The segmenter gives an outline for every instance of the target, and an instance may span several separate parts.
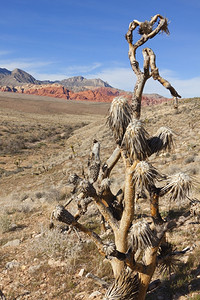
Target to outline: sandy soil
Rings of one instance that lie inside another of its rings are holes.
[[[48,97],[44,97],[32,95],[19,94],[6,92],[0,92],[0,108],[4,108],[13,109],[17,111],[38,114],[72,114],[81,115],[90,114],[103,115],[107,114],[110,104],[108,103],[102,103],[82,101],[67,100],[55,98]]]

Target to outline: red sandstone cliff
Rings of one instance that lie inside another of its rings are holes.
[[[96,88],[95,89],[76,92],[71,91],[59,84],[51,84],[39,85],[27,84],[27,85],[12,87],[6,86],[0,87],[0,91],[5,92],[12,92],[29,94],[59,98],[70,100],[84,100],[88,101],[107,102],[111,102],[114,97],[124,94],[128,97],[131,97],[131,94],[127,92],[123,92],[113,88],[108,87],[104,87]],[[144,95],[142,99],[143,105],[157,104],[169,100],[166,98],[162,97],[158,95]]]

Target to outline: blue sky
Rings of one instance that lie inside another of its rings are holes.
[[[131,91],[134,89],[135,76],[131,69],[128,57],[128,46],[124,37],[131,21],[137,19],[141,21],[148,20],[154,15],[158,13],[168,18],[170,22],[169,26],[170,36],[160,34],[138,49],[137,57],[141,67],[143,62],[141,52],[142,48],[149,47],[153,49],[156,55],[156,61],[161,75],[171,83],[183,97],[191,97],[200,96],[200,60],[199,56],[200,42],[200,24],[199,20],[200,10],[200,0],[170,0],[166,1],[156,0],[131,0],[43,0],[2,0],[0,14],[0,67],[12,70],[18,67],[31,74],[37,79],[59,80],[70,77],[79,75],[89,78],[100,78],[114,87]],[[157,82],[149,80],[145,88],[145,93],[157,93],[170,97],[169,92]]]

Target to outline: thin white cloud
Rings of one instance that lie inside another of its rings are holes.
[[[0,64],[1,68],[5,68],[11,70],[15,69],[16,68],[22,69],[26,71],[31,71],[33,69],[39,68],[50,65],[55,62],[48,61],[44,62],[45,61],[26,60],[21,59],[17,60],[12,60],[14,61],[8,60],[0,60]]]
[[[113,68],[105,69],[98,73],[94,74],[88,74],[88,77],[93,78],[100,78],[103,80],[108,82],[111,86],[128,91],[133,91],[136,80],[136,77],[131,68]],[[177,74],[170,70],[160,70],[160,75],[168,81],[178,92],[183,98],[192,97],[196,97],[200,96],[200,77],[189,78],[187,79],[182,79],[178,78]],[[166,89],[158,82],[150,78],[146,83],[144,91],[146,93],[155,93],[171,98],[170,92]]]
[[[39,73],[34,71],[30,73],[32,74],[31,75],[38,80],[43,80],[41,81],[45,80],[43,81],[47,80],[54,81],[66,79],[68,76],[65,75],[67,74],[60,74],[62,73],[56,74],[57,73],[53,74],[45,73]]]
[[[100,63],[97,62],[90,65],[73,65],[63,69],[60,73],[46,73],[34,71],[33,70],[32,75],[36,78],[40,80],[52,80],[50,81],[62,80],[69,77],[82,75],[87,74],[95,70],[100,67],[101,67],[101,63]],[[87,77],[88,79],[88,76]]]
[[[79,75],[91,72],[95,70],[100,67],[101,67],[101,63],[95,62],[97,63],[94,63],[90,65],[76,65],[70,66],[64,69],[65,74],[67,74],[69,76],[75,75]]]
[[[105,69],[97,73],[93,74],[88,74],[88,78],[99,78],[107,82],[112,86],[116,88],[117,88],[129,91],[133,90],[136,80],[135,76],[133,72],[130,68],[122,68],[116,67],[118,68],[111,68]]]

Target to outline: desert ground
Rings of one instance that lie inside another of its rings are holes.
[[[49,230],[50,216],[52,211],[58,203],[63,204],[71,197],[71,186],[68,180],[70,174],[76,173],[80,176],[87,171],[87,162],[93,140],[98,140],[101,145],[101,159],[103,163],[110,155],[116,146],[106,122],[109,104],[66,100],[29,95],[6,93],[0,93],[0,203],[1,207],[0,216],[0,290],[3,294],[0,298],[9,300],[20,299],[63,299],[70,300],[103,299],[104,288],[91,278],[85,277],[89,272],[111,283],[112,275],[109,263],[98,254],[94,244],[82,234],[73,230],[68,231],[58,223],[53,230]],[[182,170],[193,178],[194,184],[191,198],[200,200],[200,98],[180,100],[178,114],[174,109],[171,101],[159,105],[144,107],[142,111],[142,119],[148,132],[152,135],[160,126],[169,126],[175,133],[175,146],[172,152],[151,156],[150,161],[161,173],[171,175]],[[181,257],[176,269],[170,274],[161,275],[156,271],[154,279],[160,278],[162,282],[158,289],[147,295],[147,300],[191,299],[196,300],[200,299],[200,229],[198,216],[192,216],[180,227],[172,232],[168,233],[168,239],[180,250],[188,246],[190,250],[185,256]],[[181,203],[171,202],[167,196],[160,203],[162,217],[176,218],[187,213],[191,209],[188,199]],[[79,221],[100,233],[99,223],[100,219],[97,209],[92,204],[88,211]],[[124,177],[122,162],[120,161],[111,173],[111,188],[115,193],[118,189]],[[139,219],[142,214],[149,214],[149,202],[138,203],[136,212]],[[68,208],[73,215],[77,211],[76,203],[71,202]]]

